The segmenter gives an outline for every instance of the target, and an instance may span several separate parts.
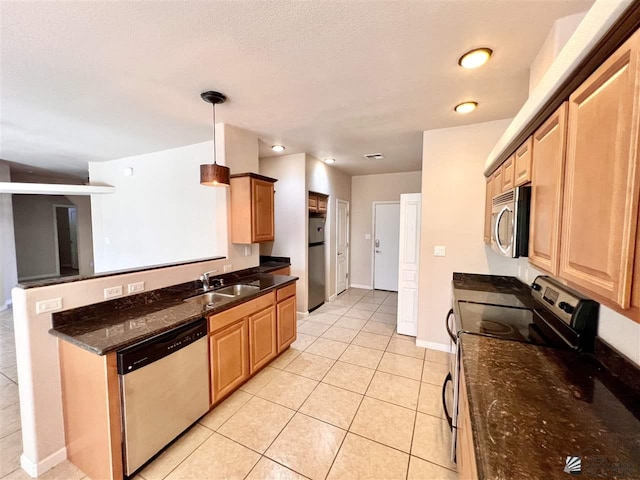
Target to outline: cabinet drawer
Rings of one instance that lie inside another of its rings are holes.
[[[212,315],[209,319],[209,332],[213,333],[245,317],[275,304],[275,292],[272,292],[249,301],[218,314]]]
[[[279,302],[296,294],[296,284],[294,283],[292,284],[282,288],[277,291],[277,301]]]

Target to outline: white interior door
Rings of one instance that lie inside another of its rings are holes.
[[[418,308],[419,280],[419,265],[421,210],[421,194],[401,194],[400,206],[399,259],[397,330],[399,334],[417,336]]]
[[[337,200],[337,226],[336,230],[337,244],[336,273],[336,294],[339,294],[348,288],[349,262],[349,203],[342,200]]]
[[[394,291],[398,291],[399,251],[400,204],[398,202],[388,203],[374,203],[374,280],[373,285],[374,289]]]

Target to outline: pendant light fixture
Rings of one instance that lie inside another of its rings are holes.
[[[213,112],[213,164],[206,164],[200,165],[200,184],[208,186],[219,186],[228,187],[230,183],[230,168],[216,163],[216,141],[215,126],[216,124],[215,109],[216,104],[224,103],[226,99],[225,95],[214,91],[208,91],[201,94],[201,98],[205,101],[212,104]]]

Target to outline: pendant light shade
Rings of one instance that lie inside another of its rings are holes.
[[[212,91],[208,91],[201,94],[201,98],[205,101],[212,104],[213,112],[213,164],[204,164],[200,165],[200,184],[208,186],[219,186],[228,187],[230,183],[230,169],[223,165],[218,165],[216,161],[215,106],[226,101],[226,97],[221,93]]]

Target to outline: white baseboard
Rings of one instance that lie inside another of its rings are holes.
[[[57,451],[37,463],[35,463],[30,460],[23,454],[21,455],[20,460],[21,467],[27,474],[33,478],[36,478],[52,468],[62,462],[67,458],[66,447],[64,447]]]
[[[308,311],[306,312],[297,312],[297,320],[299,320],[304,319],[309,317],[309,313]]]
[[[366,289],[369,290],[373,289],[372,285],[353,284],[350,284],[350,288]]]
[[[4,311],[10,309],[12,305],[12,300],[10,299],[3,304],[5,305],[0,305],[0,311]]]
[[[422,340],[416,340],[416,346],[430,349],[435,350],[451,353],[450,345],[446,344],[441,344],[439,343]]]
[[[331,302],[335,300],[338,296],[339,295],[335,294],[329,297],[328,302]]]

